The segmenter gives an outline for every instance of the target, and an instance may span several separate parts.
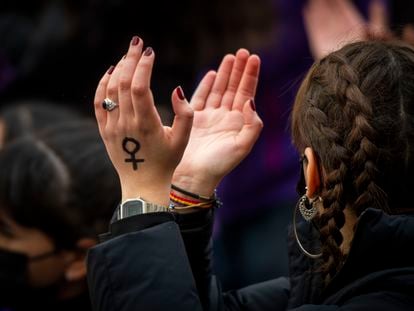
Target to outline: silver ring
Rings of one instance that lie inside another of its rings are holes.
[[[102,104],[103,109],[108,110],[106,111],[111,111],[115,109],[115,108],[119,105],[110,99],[109,98],[105,98]]]

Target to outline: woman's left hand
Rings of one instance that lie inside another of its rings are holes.
[[[188,191],[210,197],[222,178],[238,165],[249,153],[260,134],[263,124],[256,111],[253,99],[255,95],[259,76],[260,60],[257,55],[251,55],[246,49],[241,49],[234,55],[225,55],[217,73],[211,71],[207,73],[200,83],[191,100],[191,105],[194,111],[194,120],[189,142],[182,159],[173,176],[173,184]]]
[[[193,119],[193,111],[184,96],[181,88],[174,89],[172,96],[172,104],[175,116],[172,127],[163,126],[155,106],[150,86],[150,81],[155,55],[151,48],[147,48],[143,53],[143,41],[137,37],[133,37],[127,54],[115,67],[110,69],[102,78],[97,88],[95,98],[95,112],[100,132],[110,158],[118,173],[121,182],[122,192],[122,200],[139,196],[151,202],[168,206],[171,181],[173,173],[181,158],[188,141]],[[119,105],[111,111],[103,109],[103,102],[107,98]]]

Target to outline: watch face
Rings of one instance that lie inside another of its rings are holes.
[[[123,203],[121,207],[121,218],[125,218],[144,213],[143,212],[143,201],[139,200],[131,200]]]

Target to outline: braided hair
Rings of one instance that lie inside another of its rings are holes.
[[[380,209],[389,214],[396,213],[405,208],[412,208],[409,198],[409,192],[412,186],[414,135],[414,50],[404,43],[392,42],[369,41],[350,44],[318,61],[310,69],[298,92],[293,109],[291,126],[293,142],[299,151],[303,151],[306,147],[311,147],[316,154],[322,170],[322,183],[319,195],[323,201],[323,212],[318,214],[315,221],[319,229],[322,248],[322,262],[321,270],[327,280],[333,277],[341,267],[346,257],[346,253],[340,249],[344,239],[341,230],[345,223],[344,209],[357,217],[368,207]]]

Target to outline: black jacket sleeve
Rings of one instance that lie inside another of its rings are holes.
[[[146,310],[167,310],[174,306],[179,306],[177,310],[202,310],[198,294],[177,224],[171,220],[155,226],[138,231],[124,234],[100,244],[89,251],[88,258],[88,281],[92,303],[94,310],[104,311],[115,310],[119,311]]]
[[[111,226],[111,232],[102,237],[104,242],[91,249],[88,256],[88,281],[92,303],[95,310],[117,310],[121,311],[138,310],[241,310],[286,310],[289,285],[287,279],[283,278],[259,284],[237,291],[233,291],[223,294],[218,280],[211,273],[211,240],[212,214],[173,217],[165,213],[151,214],[141,215],[114,222]]]

